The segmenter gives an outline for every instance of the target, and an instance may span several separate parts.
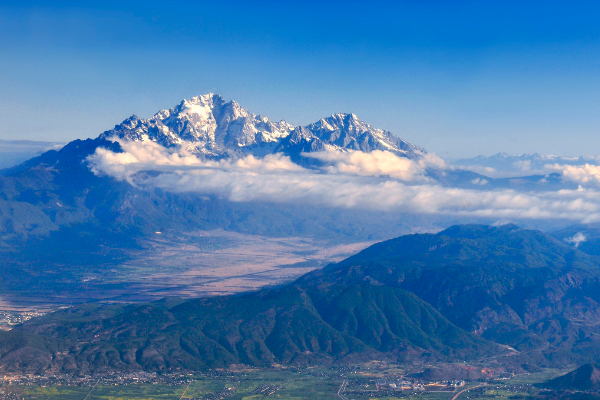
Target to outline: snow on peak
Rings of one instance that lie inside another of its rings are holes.
[[[297,128],[286,138],[282,142],[277,151],[289,153],[296,153],[333,150],[339,150],[343,151],[354,150],[369,152],[376,150],[388,151],[397,155],[417,159],[427,152],[402,140],[388,131],[374,128],[370,125],[359,120],[355,114],[337,113],[306,126]]]
[[[136,141],[152,141],[167,147],[182,146],[192,153],[208,158],[235,157],[249,153],[261,155],[276,151],[292,151],[292,147],[297,149],[304,145],[304,151],[317,151],[331,149],[360,150],[364,151],[387,150],[400,155],[418,158],[418,153],[425,151],[403,141],[389,132],[374,128],[358,119],[355,114],[339,113],[304,127],[296,127],[284,121],[275,122],[263,116],[251,113],[234,101],[227,102],[218,94],[210,93],[182,100],[176,107],[159,111],[152,117],[146,120],[133,116],[111,130],[105,132],[100,136],[108,139],[114,136],[124,139]]]
[[[283,121],[279,122],[273,122],[267,118],[249,112],[234,101],[227,102],[219,95],[211,93],[182,100],[177,106],[170,109],[161,110],[148,120],[128,120],[101,135],[106,138],[114,136],[135,141],[153,141],[167,147],[181,145],[196,154],[211,157],[220,157],[238,153],[240,149],[248,148],[266,143],[276,142],[282,137],[286,137],[295,127]]]

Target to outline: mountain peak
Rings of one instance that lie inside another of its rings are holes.
[[[332,114],[330,118],[338,119],[343,120],[358,120],[358,117],[353,113],[334,113],[336,114]]]
[[[219,109],[229,104],[233,109],[238,110],[243,109],[234,101],[226,102],[222,96],[212,93],[207,94],[193,97],[189,100],[183,99],[179,105],[175,109],[179,114],[184,115],[194,114],[207,117],[209,114],[213,114],[215,109]],[[249,113],[245,110],[244,110],[246,114]]]
[[[265,117],[249,112],[233,100],[228,102],[218,94],[209,93],[183,100],[173,108],[161,110],[149,119],[145,120],[133,116],[111,130],[103,133],[100,137],[107,139],[115,136],[123,139],[137,141],[152,141],[167,147],[182,146],[198,156],[210,158],[238,157],[248,153],[258,155],[279,151],[296,158],[304,152],[331,150],[359,150],[367,152],[374,150],[386,150],[402,156],[416,158],[425,151],[400,139],[387,131],[376,129],[361,120],[353,113],[339,113],[302,128],[297,128],[285,121],[275,122]]]
[[[183,102],[189,102],[197,104],[201,103],[218,102],[224,102],[224,98],[221,96],[217,94],[211,92],[211,93],[206,94],[193,97],[188,101],[189,100],[184,99]]]

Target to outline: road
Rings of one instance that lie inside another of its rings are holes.
[[[190,386],[191,382],[189,382],[186,388],[181,396],[179,400],[183,399],[186,393]]]
[[[89,396],[94,389],[97,385],[99,381],[99,379],[90,390],[83,400],[87,400]]]
[[[348,383],[348,380],[344,380],[339,389],[337,395],[343,400],[348,400],[346,396],[343,394]]]
[[[456,394],[457,395],[453,396],[451,400],[455,400],[458,399],[459,396],[465,392],[469,391],[470,390],[485,386],[488,384],[482,384],[480,385],[479,385],[471,387],[464,389]]]

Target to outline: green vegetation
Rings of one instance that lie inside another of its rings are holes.
[[[410,235],[377,244],[340,263],[306,275],[290,285],[236,296],[226,296],[183,301],[176,299],[141,305],[81,306],[31,320],[7,334],[0,332],[0,364],[8,371],[38,372],[50,368],[64,372],[145,371],[196,371],[240,365],[266,367],[274,365],[315,365],[344,364],[367,360],[417,362],[493,360],[515,372],[536,372],[540,367],[559,366],[591,361],[600,356],[600,270],[596,259],[539,232],[520,229],[513,225],[492,227],[473,225],[454,227],[435,235]]]
[[[39,359],[52,360],[51,364],[65,372],[100,372],[108,370],[132,371],[141,368],[152,371],[203,370],[237,364],[268,366],[275,364],[317,364],[363,357],[370,359],[413,359],[425,354],[430,359],[476,358],[501,349],[497,346],[454,326],[429,305],[412,294],[401,289],[362,283],[345,286],[330,285],[308,286],[293,285],[243,295],[199,299],[180,303],[162,302],[139,306],[86,306],[62,311],[32,320],[9,334],[0,332],[0,350],[4,350],[3,364],[7,370],[36,372],[51,365],[40,365]],[[1,346],[18,335],[28,335],[41,344],[37,347],[12,345]]]
[[[9,388],[14,392],[15,392],[21,395],[26,399],[36,400],[38,399],[42,400],[50,399],[79,400],[83,399],[90,390],[91,389],[88,387],[58,386],[45,387],[33,386],[28,386],[24,387],[20,386],[14,386]]]
[[[37,399],[44,400],[72,400],[81,400],[89,394],[86,400],[123,400],[128,399],[161,400],[168,400],[179,398],[185,389],[185,387],[179,387],[145,384],[138,385],[116,386],[105,386],[97,385],[92,391],[90,387],[66,387],[62,386],[42,387],[21,387],[13,388],[14,391],[23,395],[26,399],[37,400]]]
[[[374,390],[373,378],[389,376],[398,372],[395,368],[377,368],[368,370],[363,365],[362,372],[353,373],[348,377],[343,377],[336,371],[329,369],[312,368],[301,370],[254,369],[212,376],[198,375],[191,376],[192,382],[188,385],[169,385],[148,383],[124,385],[105,385],[99,384],[91,390],[91,387],[59,386],[42,387],[34,385],[11,386],[9,391],[20,394],[24,399],[64,400],[82,400],[89,393],[87,400],[160,400],[180,399],[184,393],[183,399],[198,398],[206,398],[232,387],[226,399],[237,400],[256,400],[270,398],[284,400],[326,400],[338,398],[337,394],[341,384],[346,378],[351,382],[370,382],[369,390]],[[469,392],[465,392],[459,399],[475,398],[486,399],[541,399],[538,389],[531,385],[563,371],[549,370],[538,373],[519,376],[506,380],[488,382],[487,386],[476,388],[482,382],[473,382],[453,392],[424,392],[416,393],[409,391],[393,394],[382,391],[373,391],[360,395],[347,393],[349,398],[355,399],[416,400],[449,400],[461,390],[473,387]],[[256,389],[267,386],[278,388],[269,396],[256,393]]]
[[[228,388],[234,388],[233,393],[228,399],[236,400],[240,399],[262,399],[266,397],[261,394],[251,393],[256,389],[264,385],[278,386],[282,387],[269,397],[280,399],[331,399],[335,397],[342,380],[338,378],[331,378],[315,376],[312,371],[303,373],[284,371],[270,371],[258,370],[233,376],[211,377],[195,376],[187,391],[185,385],[172,386],[152,384],[114,385],[97,385],[91,392],[87,400],[123,400],[127,399],[138,400],[154,400],[179,399],[185,391],[184,399],[203,397],[220,392]],[[11,391],[18,393],[28,399],[60,400],[83,399],[90,391],[90,387],[57,386],[43,387],[33,386],[11,386]]]
[[[545,366],[574,363],[593,362],[600,357],[600,338],[597,330],[600,307],[600,271],[598,258],[585,254],[541,232],[521,229],[514,225],[495,227],[476,225],[463,225],[452,227],[437,234],[408,235],[376,244],[338,264],[313,273],[302,279],[316,283],[321,282],[345,285],[359,281],[370,280],[386,286],[399,287],[411,292],[431,305],[454,324],[468,331],[475,331],[488,340],[510,346],[519,352],[514,364]]]

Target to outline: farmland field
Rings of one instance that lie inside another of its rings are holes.
[[[351,389],[345,392],[346,399],[380,399],[449,400],[460,391],[469,387],[482,385],[482,382],[473,382],[454,391],[438,392],[413,392],[407,391],[396,393],[377,391],[374,382],[386,376],[389,371],[363,369],[357,372],[343,373],[326,369],[311,368],[299,371],[270,369],[266,370],[255,369],[239,372],[208,375],[191,375],[187,377],[189,384],[141,383],[132,384],[104,383],[98,382],[96,386],[88,385],[82,386],[25,384],[8,386],[5,391],[20,399],[45,400],[114,400],[218,399],[242,400],[270,398],[290,400],[317,399],[336,399],[341,385],[344,381],[350,382],[349,388],[362,385],[362,392]],[[521,375],[504,381],[490,381],[485,385],[462,394],[459,399],[483,398],[487,399],[534,398],[538,390],[530,385],[555,376],[562,371],[547,370],[536,374]],[[399,370],[392,369],[394,376]]]

